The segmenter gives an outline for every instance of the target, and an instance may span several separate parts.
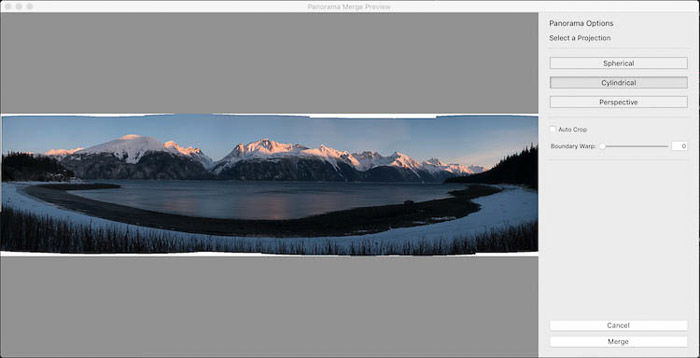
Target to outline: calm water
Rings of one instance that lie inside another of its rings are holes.
[[[464,187],[458,184],[336,183],[282,182],[195,181],[162,181],[116,180],[114,181],[99,181],[122,185],[120,189],[73,191],[74,194],[93,199],[161,212],[204,217],[249,219],[285,219],[301,217],[357,207],[404,203],[405,200],[422,201],[449,197],[448,191]]]

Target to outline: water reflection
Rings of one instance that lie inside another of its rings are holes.
[[[462,187],[458,184],[358,183],[261,182],[213,181],[108,181],[123,186],[119,189],[76,191],[72,193],[93,199],[162,212],[205,217],[253,219],[283,219],[296,218],[349,208],[402,203],[407,200],[420,201],[448,197],[447,191]]]

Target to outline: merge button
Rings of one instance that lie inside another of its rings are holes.
[[[554,347],[585,348],[650,348],[654,347],[659,348],[688,347],[688,340],[686,336],[582,336],[556,336],[550,338],[550,346]]]

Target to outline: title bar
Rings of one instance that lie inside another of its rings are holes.
[[[698,2],[692,1],[15,1],[3,1],[0,11],[4,13],[157,13],[273,13],[287,12],[294,13],[376,13],[447,12],[573,12],[577,11],[660,12],[698,11]]]

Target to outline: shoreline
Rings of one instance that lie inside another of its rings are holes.
[[[214,253],[223,252],[295,255],[468,255],[478,252],[503,252],[512,253],[537,251],[537,192],[520,186],[510,185],[497,185],[503,190],[496,194],[473,199],[481,207],[479,211],[458,219],[427,225],[392,229],[382,232],[364,235],[299,238],[250,237],[206,235],[130,225],[95,217],[75,211],[67,210],[28,195],[22,190],[30,185],[47,184],[43,182],[2,182],[3,223],[0,243],[4,251],[94,254],[118,253],[129,254],[150,254],[184,252]],[[12,210],[24,216],[36,218],[28,222],[20,222],[6,217]],[[526,229],[528,233],[517,233],[512,231],[519,228]]]
[[[502,192],[502,188],[496,186],[473,184],[462,190],[455,190],[448,193],[453,197],[420,202],[357,208],[326,213],[297,219],[274,220],[219,219],[163,213],[90,199],[68,193],[72,190],[105,189],[120,187],[112,184],[39,184],[26,187],[22,190],[30,196],[53,205],[90,216],[131,225],[189,233],[211,235],[245,237],[308,238],[334,236],[359,236],[384,232],[392,229],[413,227],[451,221],[479,211],[480,205],[470,200]]]

